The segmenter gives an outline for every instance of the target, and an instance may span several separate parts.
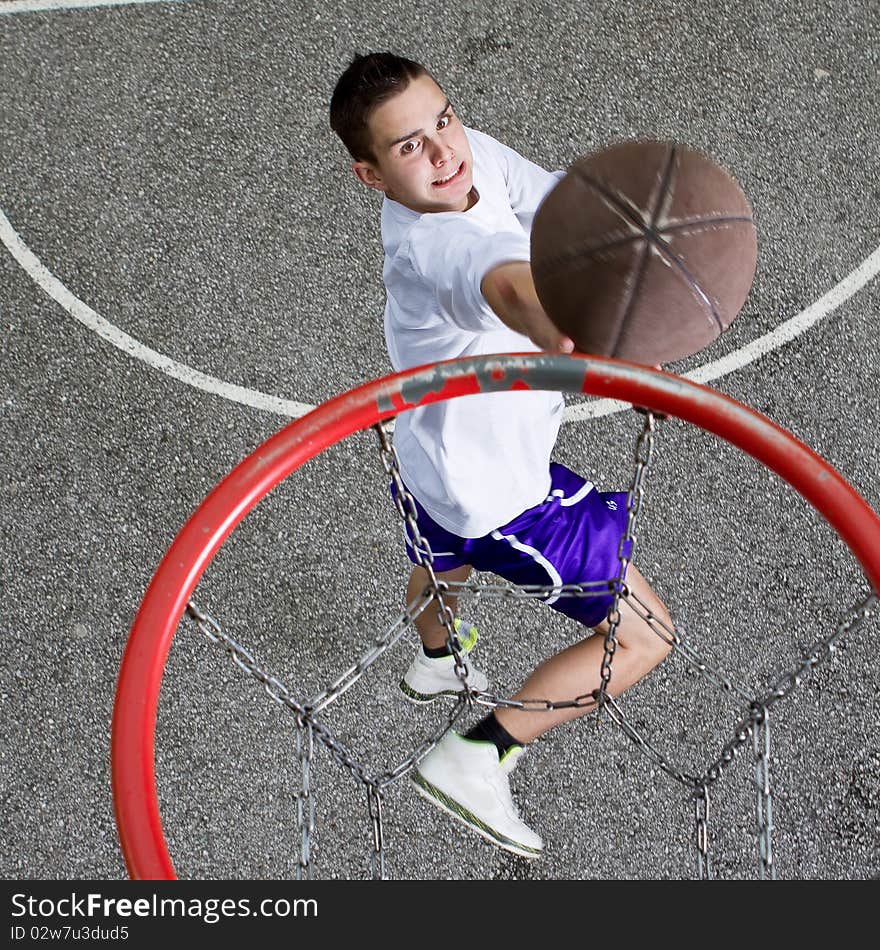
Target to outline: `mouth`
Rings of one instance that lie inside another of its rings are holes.
[[[463,176],[465,169],[465,163],[462,161],[456,170],[446,177],[436,180],[432,182],[432,187],[437,188],[444,188],[453,184]]]

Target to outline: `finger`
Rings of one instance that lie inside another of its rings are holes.
[[[535,329],[533,340],[547,352],[570,353],[574,351],[575,347],[574,341],[568,336],[559,330],[543,309],[537,308],[532,313],[530,318]]]

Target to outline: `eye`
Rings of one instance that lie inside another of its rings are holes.
[[[445,128],[450,124],[451,120],[451,115],[444,115],[438,120],[437,127],[439,131]]]
[[[417,142],[410,140],[403,144],[400,150],[402,154],[410,154],[415,151],[417,147]]]

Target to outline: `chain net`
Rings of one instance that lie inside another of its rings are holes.
[[[369,649],[328,687],[304,702],[296,699],[290,687],[260,665],[257,659],[209,614],[191,601],[185,613],[210,643],[225,651],[238,668],[261,685],[270,698],[292,715],[297,728],[297,753],[302,783],[295,799],[299,849],[297,873],[300,880],[313,879],[312,842],[315,832],[314,755],[320,745],[363,791],[371,842],[369,860],[373,879],[387,879],[383,810],[388,787],[404,777],[435,746],[466,711],[477,707],[547,710],[592,707],[598,720],[607,718],[652,762],[693,800],[695,876],[703,881],[714,876],[710,852],[710,809],[712,789],[741,750],[750,744],[754,762],[755,802],[754,840],[759,878],[775,880],[770,722],[772,708],[808,678],[815,667],[833,653],[840,640],[860,630],[875,612],[879,598],[870,594],[843,613],[839,622],[807,648],[800,664],[757,695],[700,653],[679,628],[660,621],[625,583],[626,568],[633,555],[645,490],[654,457],[656,430],[664,417],[638,409],[645,419],[635,445],[634,470],[627,497],[627,523],[618,548],[620,574],[600,584],[546,586],[483,582],[471,579],[456,583],[438,580],[433,565],[434,557],[427,539],[420,533],[414,500],[403,482],[388,423],[375,425],[383,471],[396,490],[392,494],[396,510],[411,540],[416,559],[429,578],[423,593],[373,639]],[[612,593],[598,690],[559,701],[531,698],[518,701],[490,691],[478,691],[468,685],[465,653],[454,626],[455,617],[447,599],[467,596],[475,601],[540,601],[552,597],[605,597]],[[330,707],[412,628],[417,616],[432,608],[444,628],[462,690],[457,698],[450,698],[448,713],[432,733],[395,766],[377,774],[369,769],[323,721],[320,714]],[[731,736],[714,759],[698,770],[677,766],[637,726],[607,689],[613,678],[621,600],[713,687],[736,698],[743,710]]]

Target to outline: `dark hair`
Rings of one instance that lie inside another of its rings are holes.
[[[430,74],[424,66],[412,60],[387,52],[356,55],[337,83],[330,102],[330,126],[340,138],[354,159],[371,161],[375,159],[372,149],[367,122],[372,112],[385,101],[405,90],[413,78]]]

